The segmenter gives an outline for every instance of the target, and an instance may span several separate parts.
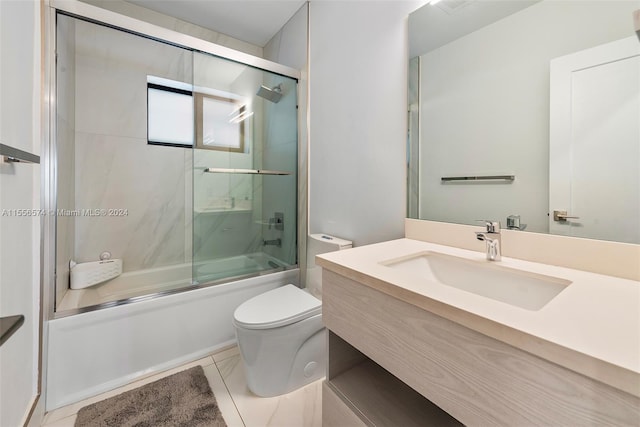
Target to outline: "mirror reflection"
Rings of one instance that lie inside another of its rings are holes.
[[[475,225],[478,219],[498,220],[506,228],[640,244],[640,43],[634,29],[634,11],[640,9],[640,1],[613,1],[553,0],[531,1],[463,1],[443,0],[436,4],[427,4],[409,16],[410,51],[408,104],[409,130],[408,217]]]

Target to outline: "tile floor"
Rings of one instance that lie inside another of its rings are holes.
[[[113,396],[197,365],[202,365],[223,416],[228,426],[263,427],[269,426],[280,427],[321,427],[321,381],[317,381],[291,393],[273,398],[263,398],[253,395],[247,387],[238,348],[234,346],[207,357],[158,374],[152,375],[111,391],[99,395],[52,411],[45,416],[42,427],[73,427],[79,409],[87,405]]]

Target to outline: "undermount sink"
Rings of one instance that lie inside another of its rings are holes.
[[[423,252],[413,256],[381,262],[381,264],[402,272],[414,275],[418,278],[432,281],[529,310],[539,310],[573,282],[563,279],[500,266],[486,261],[476,261],[434,252]]]

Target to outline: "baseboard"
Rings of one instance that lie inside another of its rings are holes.
[[[42,399],[40,394],[33,397],[29,412],[25,414],[23,421],[21,425],[25,427],[40,427],[44,418],[44,399]]]

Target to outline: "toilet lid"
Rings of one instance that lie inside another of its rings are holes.
[[[249,329],[264,329],[284,326],[321,313],[322,305],[321,301],[310,294],[293,285],[289,284],[259,295],[244,302],[234,311],[234,320],[236,325]]]

